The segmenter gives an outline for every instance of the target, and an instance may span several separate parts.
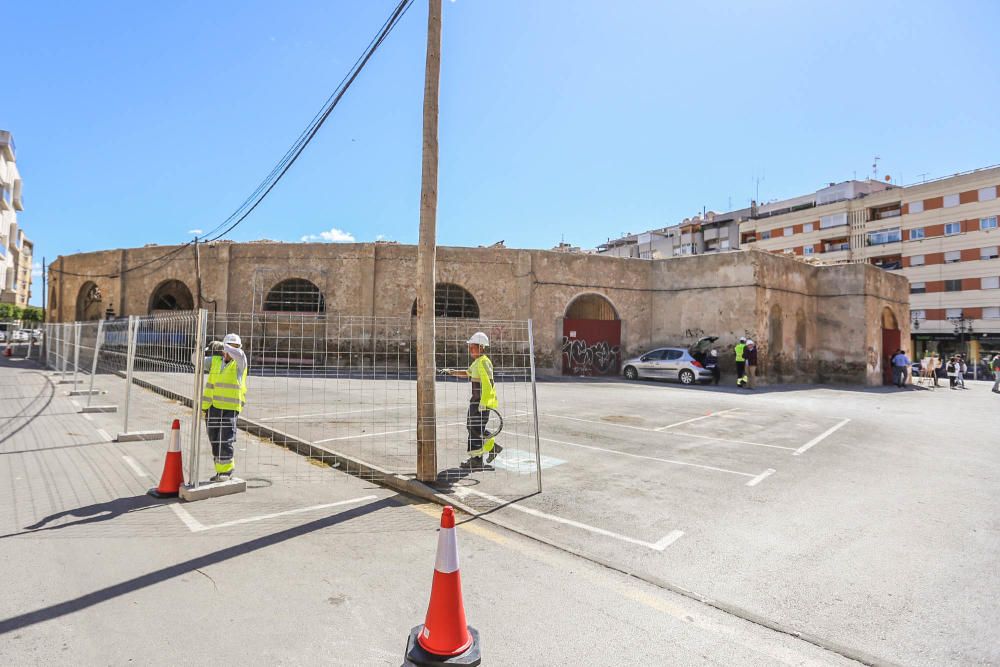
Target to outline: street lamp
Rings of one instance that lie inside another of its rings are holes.
[[[956,318],[952,319],[955,335],[959,338],[960,346],[965,352],[965,356],[969,359],[969,352],[966,341],[966,336],[973,333],[973,324],[971,319],[967,319],[963,314]],[[973,359],[973,364],[974,380],[977,379],[977,361]]]

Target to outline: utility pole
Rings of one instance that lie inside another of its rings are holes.
[[[422,172],[417,272],[417,480],[433,483],[437,477],[435,381],[436,377],[435,348],[436,220],[438,173],[438,108],[440,68],[442,0],[429,0],[423,117]]]

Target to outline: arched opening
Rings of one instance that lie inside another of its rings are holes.
[[[163,311],[188,311],[194,309],[194,299],[190,290],[182,281],[171,279],[163,282],[153,291],[150,298],[148,310],[150,314]]]
[[[47,306],[51,313],[55,314],[58,313],[57,294],[56,289],[54,285],[50,286],[48,305]]]
[[[569,319],[584,320],[596,320],[607,321],[620,319],[611,301],[602,295],[594,293],[586,293],[578,296],[571,301],[566,310],[565,317]]]
[[[263,307],[264,311],[271,312],[319,313],[325,312],[325,298],[320,290],[315,284],[308,280],[297,278],[283,280],[272,287],[266,296]]]
[[[891,358],[896,351],[900,349],[901,341],[901,335],[898,326],[898,321],[893,310],[887,306],[883,308],[881,315],[882,333],[882,347],[880,357],[882,368],[883,384],[887,385],[893,382],[891,363]]]
[[[480,311],[477,301],[469,291],[459,285],[448,283],[438,283],[435,288],[435,317],[454,318],[479,319]],[[416,316],[417,301],[414,300],[411,310],[411,315]]]
[[[99,287],[93,281],[87,281],[81,287],[78,294],[76,306],[76,321],[91,321],[100,319],[102,314],[103,306],[103,295]]]
[[[621,363],[621,323],[618,313],[609,299],[598,293],[587,293],[576,296],[567,306],[563,322],[562,358],[562,371],[564,375],[618,375]]]

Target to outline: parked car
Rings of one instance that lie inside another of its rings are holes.
[[[33,339],[37,342],[42,340],[43,336],[43,331],[40,329],[34,329],[31,333]]]
[[[708,370],[700,359],[707,351],[707,347],[718,337],[704,337],[689,348],[677,347],[657,348],[636,358],[625,361],[623,365],[623,374],[626,379],[635,380],[640,378],[677,380],[684,384],[692,384],[696,382],[712,381],[712,372]]]
[[[12,335],[12,342],[17,343],[24,343],[28,342],[30,338],[30,333],[26,330],[17,330]]]

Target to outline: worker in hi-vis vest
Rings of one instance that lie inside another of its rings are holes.
[[[491,437],[487,437],[485,430],[490,410],[498,409],[498,400],[495,388],[492,362],[485,352],[490,343],[487,335],[482,332],[475,332],[467,342],[469,353],[473,360],[467,370],[447,370],[449,375],[471,379],[472,388],[467,417],[468,443],[467,447],[470,458],[461,464],[461,468],[476,469],[483,469],[483,455],[486,454],[486,463],[492,462],[504,449]]]
[[[741,336],[738,343],[734,348],[736,368],[737,378],[737,386],[742,387],[746,386],[748,382],[748,378],[746,372],[746,357],[747,339]]]
[[[213,341],[210,346],[210,356],[205,359],[208,375],[203,394],[201,407],[205,418],[214,461],[215,474],[210,480],[216,482],[229,480],[235,472],[234,448],[238,415],[246,403],[248,365],[240,338],[237,334],[231,333],[225,336],[222,342]]]

